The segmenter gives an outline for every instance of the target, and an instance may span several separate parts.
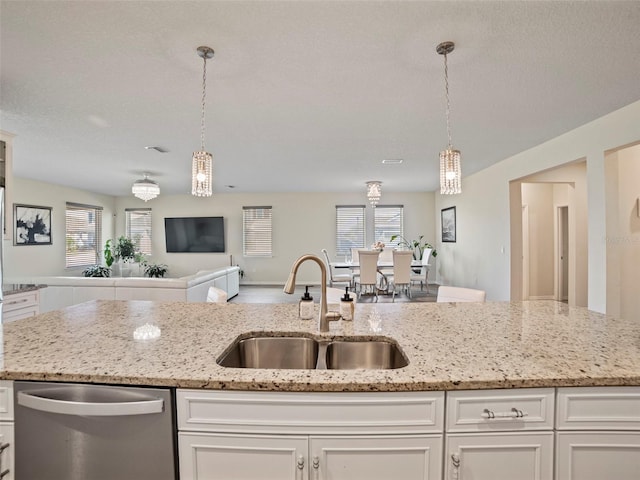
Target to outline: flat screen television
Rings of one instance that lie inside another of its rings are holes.
[[[166,250],[169,253],[193,253],[214,252],[221,253],[225,252],[224,217],[182,217],[172,218],[166,217],[165,222]]]

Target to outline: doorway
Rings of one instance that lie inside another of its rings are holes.
[[[558,206],[557,210],[556,247],[556,251],[555,255],[556,261],[556,266],[555,299],[568,304],[569,288],[569,250],[570,246],[569,239],[569,210],[568,206]]]

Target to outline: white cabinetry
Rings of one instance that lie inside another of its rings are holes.
[[[554,389],[518,389],[514,390],[461,391],[449,392],[447,398],[446,446],[445,465],[447,479],[466,480],[551,480],[553,475],[553,445]]]
[[[594,387],[592,388],[559,388],[557,397],[556,480],[600,480],[604,479],[633,480],[640,478],[640,387]]]
[[[408,480],[439,480],[442,475],[442,441],[444,392],[374,393],[299,393],[277,392],[206,392],[194,390],[177,390],[180,472],[181,478],[195,480],[232,478],[243,479],[302,479],[325,480],[358,479],[379,480],[393,478]]]
[[[0,381],[0,478],[3,480],[14,480],[14,454],[15,450],[14,441],[14,419],[13,396],[13,383],[10,381]]]
[[[37,315],[39,312],[39,290],[32,290],[24,292],[6,295],[2,304],[2,322],[5,323],[16,320],[31,317]]]

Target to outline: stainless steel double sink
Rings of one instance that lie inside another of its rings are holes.
[[[314,369],[318,370],[331,369],[397,369],[408,365],[407,358],[395,341],[385,337],[344,337],[337,339],[312,338],[305,335],[292,332],[274,336],[270,334],[248,334],[240,335],[217,361],[220,366],[231,368],[279,369]]]

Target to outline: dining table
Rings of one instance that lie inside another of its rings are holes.
[[[386,261],[379,260],[377,264],[377,270],[380,276],[378,283],[378,294],[390,294],[389,287],[389,283],[387,275],[390,269],[393,270],[393,261],[384,260]],[[358,262],[347,261],[330,262],[330,267],[338,269],[350,269],[353,271],[359,270],[360,266]],[[423,267],[421,260],[412,259],[411,266],[414,269],[419,269]]]

